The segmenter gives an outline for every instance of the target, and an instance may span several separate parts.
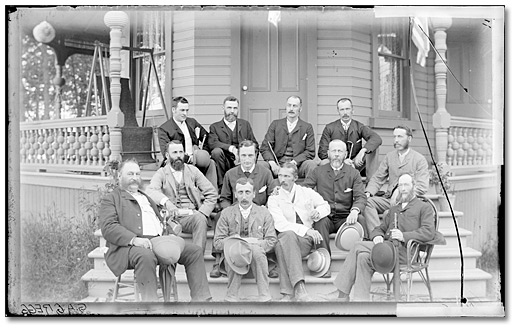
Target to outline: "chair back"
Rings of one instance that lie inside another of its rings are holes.
[[[428,268],[434,246],[434,244],[427,244],[415,242],[414,245],[410,246],[408,254],[409,259],[408,264],[410,264],[416,268]],[[436,232],[438,231],[439,223],[439,217],[437,208],[431,199],[427,197],[423,196],[418,196],[418,198],[427,203],[431,206],[433,213],[433,219],[435,231]]]

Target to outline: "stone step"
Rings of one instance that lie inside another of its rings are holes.
[[[454,300],[460,297],[460,270],[439,270],[430,272],[430,277],[434,301],[450,299]],[[88,283],[89,297],[93,299],[106,298],[114,287],[115,277],[110,271],[92,270],[83,276],[82,280]],[[478,269],[466,269],[464,273],[464,297],[469,299],[476,298],[484,298],[486,294],[486,281],[491,278],[490,274]],[[310,295],[318,301],[320,300],[319,294],[326,294],[335,290],[333,283],[337,273],[333,273],[331,278],[326,279],[305,276],[306,287]],[[224,277],[214,279],[208,277],[210,288],[214,301],[223,301],[226,293],[228,279]],[[412,300],[428,300],[427,291],[418,274],[413,275]],[[190,301],[189,290],[185,274],[179,270],[176,274],[178,285],[179,301]],[[243,279],[240,294],[241,298],[249,298],[254,301],[257,291],[255,279]],[[382,293],[386,288],[382,275],[375,273],[373,277],[372,292]],[[278,279],[270,279],[270,292],[274,301],[281,298]],[[129,270],[123,274],[122,280],[131,282],[133,278],[133,271]],[[375,295],[373,300],[378,300],[379,295]]]
[[[443,234],[445,238],[447,243],[446,243],[445,247],[456,248],[457,248],[458,251],[459,246],[459,242],[458,242],[456,230],[453,228],[439,228],[439,232]],[[472,236],[472,232],[468,230],[461,228],[459,228],[459,234],[461,242],[461,247],[463,248],[467,247],[467,239]]]
[[[438,212],[439,218],[439,229],[455,229],[455,226],[453,221],[453,217],[451,213],[452,212]],[[459,219],[463,216],[463,212],[458,211],[454,211],[455,219],[460,230],[460,225],[458,225],[458,219]]]

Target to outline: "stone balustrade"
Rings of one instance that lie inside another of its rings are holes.
[[[452,117],[451,121],[451,125],[448,131],[448,146],[446,154],[446,161],[451,166],[488,166],[492,165],[493,153],[493,131],[491,121],[459,117]]]
[[[46,120],[34,122],[20,123],[20,165],[57,166],[64,166],[68,169],[77,170],[102,170],[111,155],[109,129],[107,123],[107,116],[98,116],[73,119],[53,120]]]

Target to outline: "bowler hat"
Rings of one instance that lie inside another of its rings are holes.
[[[224,256],[227,263],[232,270],[241,275],[246,274],[249,270],[249,266],[252,260],[252,252],[249,243],[245,240],[241,238],[237,237],[229,237],[224,240]]]
[[[338,249],[345,251],[350,251],[354,246],[357,241],[363,240],[364,236],[364,230],[362,226],[358,221],[353,224],[347,224],[345,221],[341,226],[336,235],[335,240],[335,244]]]
[[[172,235],[167,235],[165,236],[159,236],[151,239],[152,249],[161,264],[172,265],[178,262],[180,256],[184,249],[185,245],[184,239],[178,236]]]
[[[375,244],[371,252],[371,261],[374,268],[377,272],[384,274],[392,272],[394,268],[398,258],[395,246],[389,241],[385,241]]]
[[[309,255],[307,261],[307,267],[309,268],[311,276],[318,277],[322,276],[329,270],[331,262],[331,258],[329,252],[324,248],[319,248]]]
[[[196,166],[203,169],[208,167],[210,163],[210,157],[209,153],[205,150],[200,149],[196,149],[194,152],[196,164],[195,166]]]

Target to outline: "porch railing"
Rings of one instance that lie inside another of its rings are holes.
[[[61,169],[65,171],[75,171],[102,172],[103,168],[111,156],[109,129],[107,123],[107,116],[97,116],[72,119],[50,120],[20,123],[20,158],[21,166],[34,166],[40,169]]]
[[[459,117],[451,117],[451,125],[448,132],[448,136],[447,163],[455,169],[460,168],[493,166],[493,130],[492,121],[471,118]]]

